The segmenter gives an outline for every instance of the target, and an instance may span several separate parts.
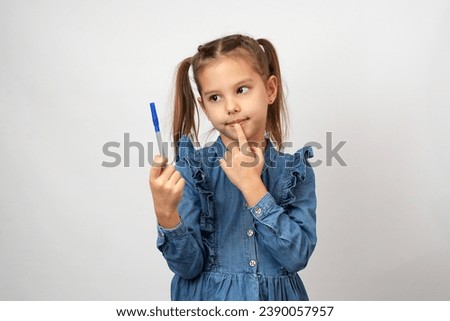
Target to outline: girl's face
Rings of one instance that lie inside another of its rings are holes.
[[[216,59],[211,62],[199,73],[198,78],[202,91],[198,100],[208,118],[212,124],[220,133],[223,142],[226,147],[229,143],[238,141],[234,125],[235,123],[239,123],[243,130],[246,136],[248,141],[261,142],[264,140],[268,105],[274,101],[277,93],[277,80],[275,76],[270,77],[265,81],[244,58],[228,57],[224,56]]]

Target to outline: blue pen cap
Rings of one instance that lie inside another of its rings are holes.
[[[150,106],[152,116],[153,124],[154,124],[155,132],[160,132],[159,126],[158,115],[157,117],[156,107],[153,101],[152,103],[151,101]]]

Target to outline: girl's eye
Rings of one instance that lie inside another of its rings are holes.
[[[218,95],[211,95],[209,98],[209,100],[213,102],[217,102],[221,100],[221,97]]]
[[[241,86],[243,87],[239,87],[237,91],[238,94],[244,94],[248,92],[249,88],[245,86]]]

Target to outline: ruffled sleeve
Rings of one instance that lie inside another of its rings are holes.
[[[284,184],[282,192],[283,197],[283,202],[281,205],[285,207],[294,202],[296,198],[295,190],[298,183],[304,182],[307,178],[307,171],[308,167],[311,168],[311,166],[308,161],[308,159],[314,156],[312,147],[307,146],[295,152],[293,155],[287,155],[286,165],[284,173]],[[309,176],[314,174],[311,169]]]
[[[214,240],[215,220],[214,194],[209,185],[207,176],[203,168],[203,165],[212,166],[207,164],[210,157],[208,154],[203,155],[208,152],[206,149],[200,150],[195,149],[190,139],[186,136],[182,136],[178,144],[178,153],[177,168],[189,184],[185,188],[179,208],[180,214],[185,212],[187,216],[191,217],[191,213],[188,209],[193,196],[198,203],[196,209],[200,210],[198,220],[191,223],[196,225],[191,227],[194,230],[199,229],[199,236],[204,247],[204,256],[205,264],[209,267],[213,264],[215,259]]]
[[[249,209],[257,221],[256,227],[262,241],[275,259],[289,272],[297,272],[305,267],[315,247],[317,241],[316,232],[316,208],[315,179],[313,170],[307,159],[313,156],[312,147],[306,147],[299,150],[294,155],[283,155],[285,166],[283,170],[283,184],[281,201],[276,202],[275,198],[268,192],[257,204]]]

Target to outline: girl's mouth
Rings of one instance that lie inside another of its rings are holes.
[[[242,125],[244,122],[248,120],[248,118],[244,118],[246,119],[237,119],[231,122],[226,123],[227,126],[230,125],[234,126],[236,124]]]

